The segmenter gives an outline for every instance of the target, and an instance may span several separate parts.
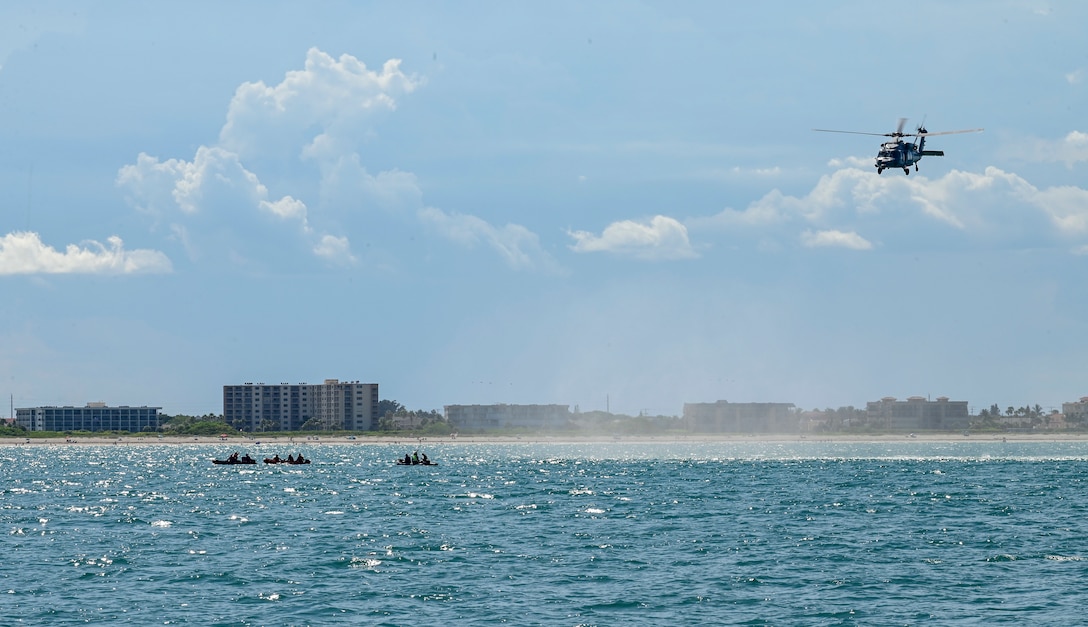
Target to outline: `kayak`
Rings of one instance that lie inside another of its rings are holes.
[[[212,459],[213,464],[222,465],[235,465],[240,464],[244,465],[251,464],[256,464],[256,460],[252,459],[246,460],[226,460]]]

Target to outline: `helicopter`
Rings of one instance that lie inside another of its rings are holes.
[[[923,124],[917,127],[916,133],[902,133],[907,118],[900,118],[895,133],[874,133],[821,129],[813,129],[813,131],[857,134],[890,137],[894,140],[882,143],[874,164],[878,174],[889,168],[902,168],[905,174],[909,175],[911,164],[918,171],[917,162],[924,156],[944,156],[944,151],[938,150],[925,150],[925,141],[928,136],[944,135],[977,132],[983,132],[983,128],[940,132],[932,133],[927,131]],[[903,137],[918,137],[913,143],[904,142]]]

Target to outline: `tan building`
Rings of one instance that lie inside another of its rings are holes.
[[[968,401],[950,401],[948,397],[939,397],[933,402],[924,397],[913,396],[901,401],[893,397],[886,397],[878,401],[867,403],[867,418],[870,426],[887,429],[907,431],[924,430],[955,430],[966,429],[970,422]]]
[[[688,430],[697,433],[794,433],[800,431],[801,417],[795,410],[795,405],[791,403],[732,403],[722,400],[712,403],[685,403],[683,407],[683,422]]]
[[[1076,402],[1062,403],[1062,413],[1067,421],[1072,422],[1084,422],[1088,421],[1088,397],[1082,397]]]
[[[546,430],[559,429],[567,426],[572,417],[568,405],[549,404],[545,405],[519,405],[496,404],[492,405],[444,405],[445,416],[448,423],[455,428],[476,431],[516,428],[522,428]]]
[[[325,430],[369,431],[377,429],[379,395],[377,383],[342,382],[337,379],[326,379],[323,384],[289,384],[267,385],[263,383],[224,386],[223,416],[226,422],[245,431],[296,431],[304,427]]]

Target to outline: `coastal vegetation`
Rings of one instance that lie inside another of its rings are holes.
[[[115,437],[143,435],[185,437],[247,436],[252,437],[295,437],[301,434],[331,437],[358,436],[440,437],[453,434],[528,435],[546,433],[576,436],[663,436],[692,434],[691,426],[682,417],[662,415],[630,415],[601,411],[575,411],[565,423],[544,429],[540,428],[508,426],[484,430],[471,430],[451,425],[438,410],[412,410],[395,400],[379,400],[376,430],[355,432],[316,420],[307,421],[299,431],[281,431],[278,424],[266,422],[250,433],[237,424],[228,424],[222,414],[186,415],[161,415],[158,430],[149,427],[139,434],[125,431],[98,431],[32,432],[14,424],[0,426],[0,438]],[[977,433],[1040,430],[1074,432],[1088,431],[1088,414],[1062,416],[1055,410],[1044,410],[1039,404],[1001,409],[996,403],[970,417],[968,430]],[[884,425],[870,423],[866,409],[845,407],[806,410],[796,409],[797,433],[861,435],[877,435],[897,433]]]
[[[162,416],[159,431],[165,434],[175,435],[208,436],[215,436],[223,434],[232,435],[237,435],[241,433],[238,429],[226,423],[223,416],[209,413],[201,416],[178,415],[172,416]]]

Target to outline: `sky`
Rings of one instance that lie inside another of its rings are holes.
[[[1050,410],[1088,394],[1088,3],[1033,0],[889,3],[727,2],[243,2],[45,2],[0,4],[0,392],[3,408],[88,403],[160,406],[166,414],[221,413],[223,385],[340,380],[379,383],[381,397],[424,411],[454,404],[563,404],[584,411],[680,416],[685,402],[790,402],[804,409],[863,405],[883,397],[946,396],[979,409],[1038,404]],[[881,137],[813,132],[815,128],[878,133],[893,132],[900,117],[932,132],[984,128],[984,132],[932,137],[918,171],[874,170]]]

